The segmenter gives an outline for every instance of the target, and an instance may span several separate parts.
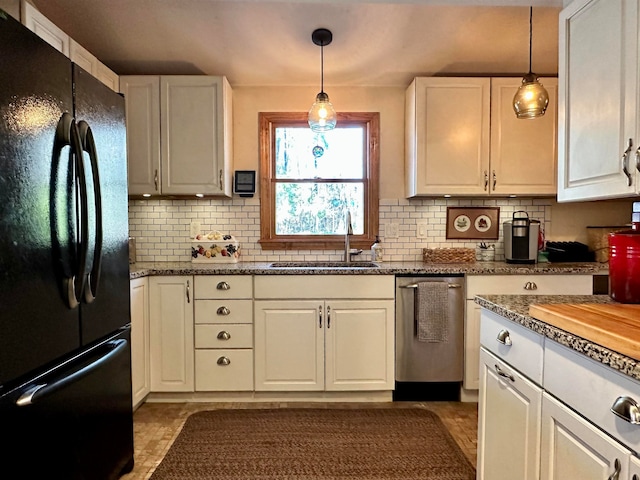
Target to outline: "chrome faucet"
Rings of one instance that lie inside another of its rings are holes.
[[[351,220],[351,216],[350,211],[347,211],[346,216],[346,222],[345,245],[345,249],[344,260],[347,264],[351,262],[350,247],[350,240],[349,236],[353,234],[353,230]]]

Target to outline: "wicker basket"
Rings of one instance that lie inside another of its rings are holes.
[[[608,262],[609,258],[609,239],[608,237],[610,233],[620,231],[629,227],[624,226],[587,226],[588,243],[589,249],[595,252],[595,261],[601,263]]]
[[[439,248],[433,249],[423,248],[423,259],[425,263],[467,263],[476,261],[475,250],[470,248]]]

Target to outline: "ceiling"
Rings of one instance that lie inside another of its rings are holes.
[[[320,26],[333,31],[333,42],[324,48],[325,86],[407,86],[414,76],[475,74],[486,75],[520,75],[528,71],[529,27],[529,0],[389,0],[383,1],[337,0],[29,0],[46,16],[118,74],[197,74],[226,75],[232,86],[311,86],[320,84],[320,48],[311,42],[311,32]],[[562,0],[536,0],[533,12],[533,71],[539,74],[556,74],[558,59],[558,17]]]

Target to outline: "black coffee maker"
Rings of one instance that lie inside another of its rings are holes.
[[[540,229],[540,221],[529,219],[528,213],[524,211],[517,211],[513,213],[512,219],[503,223],[505,251],[505,258],[507,263],[526,264],[533,264],[537,262],[538,246],[538,241]]]

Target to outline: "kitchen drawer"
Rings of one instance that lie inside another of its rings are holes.
[[[592,275],[550,275],[467,275],[466,280],[466,299],[473,299],[476,295],[489,294],[497,294],[501,295],[516,294],[539,295],[567,294],[576,295],[592,295],[593,287]]]
[[[223,348],[227,349],[244,348],[253,348],[253,325],[247,324],[201,324],[195,326],[195,348]]]
[[[195,275],[194,299],[240,299],[244,298],[249,299],[253,297],[253,277],[249,275]]]
[[[236,324],[245,323],[249,324],[253,323],[253,311],[252,300],[195,300],[195,324],[208,324],[231,323]]]
[[[395,295],[395,275],[290,275],[264,276],[256,275],[255,280],[255,298],[264,299],[331,299],[335,298],[344,299],[393,299]]]
[[[640,425],[633,425],[615,415],[609,410],[619,396],[627,396],[640,403],[640,382],[619,373],[612,369],[554,341],[548,340],[545,345],[544,372],[544,389],[577,411],[586,418],[618,440],[637,452],[640,452]]]
[[[252,391],[254,387],[253,375],[253,350],[249,349],[230,350],[226,349],[203,349],[195,351],[195,391]]]
[[[481,345],[505,362],[521,372],[538,385],[542,385],[542,375],[544,347],[544,337],[528,329],[492,312],[483,309],[481,313],[480,338]],[[504,339],[505,343],[501,343],[500,336]]]

